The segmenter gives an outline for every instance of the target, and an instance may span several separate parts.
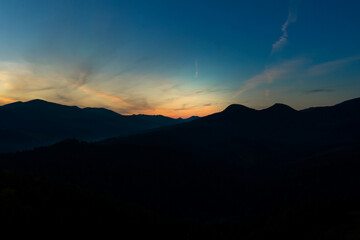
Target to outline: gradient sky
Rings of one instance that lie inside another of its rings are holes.
[[[109,108],[123,114],[159,114],[175,117],[203,116],[223,109],[233,102],[260,109],[278,102],[285,103],[297,109],[313,106],[329,105],[360,96],[360,2],[356,0],[292,0],[184,1],[156,1],[58,0],[0,0],[0,104],[37,98],[69,105]]]

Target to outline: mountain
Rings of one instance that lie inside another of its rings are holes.
[[[240,105],[231,105],[223,111],[193,121],[155,132],[115,139],[105,140],[105,142],[131,142],[144,144],[163,145],[174,147],[186,148],[191,151],[220,157],[224,154],[238,155],[251,154],[256,154],[264,152],[270,152],[278,158],[296,153],[304,156],[308,150],[326,148],[335,145],[359,143],[359,138],[355,137],[360,133],[360,97],[334,106],[313,108],[297,111],[283,104],[276,104],[266,109],[256,110]],[[263,147],[261,151],[257,151],[259,147]]]
[[[184,220],[200,224],[191,225],[193,229],[204,229],[204,224],[211,227],[211,239],[264,239],[272,236],[281,239],[359,239],[360,208],[358,204],[360,197],[358,189],[360,182],[360,149],[359,135],[360,131],[360,98],[327,107],[319,107],[297,111],[283,104],[278,104],[263,110],[256,110],[240,105],[231,105],[221,112],[180,124],[146,132],[89,143],[72,140],[61,142],[51,146],[39,148],[29,151],[0,155],[0,169],[9,169],[24,174],[45,175],[66,183],[72,183],[85,189],[139,205],[175,220]],[[190,230],[183,239],[199,239]]]
[[[0,107],[0,152],[22,150],[45,145],[49,145],[62,140],[71,138],[89,141],[95,141],[107,138],[127,135],[140,132],[146,130],[172,125],[188,121],[187,119],[173,119],[168,117],[160,116],[138,115],[124,116],[109,110],[101,108],[81,108],[74,106],[67,106],[40,100],[33,100],[26,102],[17,102],[5,105]]]

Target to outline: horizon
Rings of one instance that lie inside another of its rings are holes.
[[[251,1],[207,1],[154,1],[101,1],[75,2],[68,0],[63,1],[21,0],[16,1],[4,0],[0,5],[0,105],[12,102],[40,99],[65,105],[105,108],[124,115],[140,114],[187,118],[193,116],[205,116],[221,111],[231,104],[240,104],[256,109],[264,109],[276,103],[283,103],[297,110],[317,106],[329,106],[360,96],[360,34],[358,28],[360,17],[357,12],[360,3],[352,0],[348,1],[333,0],[324,2],[316,2],[308,0],[282,0],[271,2],[263,0]]]
[[[186,119],[194,117],[204,117],[217,113],[221,112],[225,110],[229,107],[233,105],[239,105],[252,109],[259,111],[265,110],[272,107],[276,105],[284,105],[289,107],[297,111],[301,111],[312,108],[331,107],[339,104],[357,99],[360,99],[360,97],[356,97],[356,98],[347,99],[336,103],[331,105],[324,105],[318,106],[320,105],[305,107],[307,108],[297,109],[292,107],[292,106],[285,103],[277,102],[272,104],[272,105],[262,108],[253,108],[246,105],[241,104],[237,103],[230,104],[223,109],[222,109],[217,112],[211,113],[208,115],[201,116],[193,115],[185,118],[183,117],[173,117],[165,115],[157,114],[156,115],[139,113],[129,114],[125,114],[117,113],[124,116],[142,115],[153,116],[160,116],[167,117],[175,119]],[[55,102],[51,102],[43,99],[31,99],[33,100],[23,101],[19,101],[11,102],[4,104],[0,105],[0,108],[9,104],[20,103],[25,103],[35,101],[39,101],[70,107],[76,107],[80,109],[93,108],[104,109],[112,111],[114,110],[102,107],[80,106],[76,105],[68,105]],[[116,113],[118,112],[113,111]]]

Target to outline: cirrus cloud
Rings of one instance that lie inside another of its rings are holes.
[[[301,58],[285,61],[281,63],[275,65],[267,66],[265,70],[261,73],[247,80],[241,88],[235,93],[233,97],[236,97],[247,91],[255,88],[263,84],[270,84],[278,80],[288,77],[292,74],[298,71],[306,63],[306,59]]]

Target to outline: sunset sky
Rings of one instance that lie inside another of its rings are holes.
[[[15,101],[25,101],[38,98],[63,104],[84,107],[105,107],[122,114],[159,114],[175,117],[204,116],[221,110],[230,104],[236,103],[259,109],[267,107],[277,102],[285,103],[297,109],[313,106],[329,105],[360,96],[360,2],[356,0],[292,0],[185,1],[131,0],[127,1],[87,0],[0,0],[0,105]]]

